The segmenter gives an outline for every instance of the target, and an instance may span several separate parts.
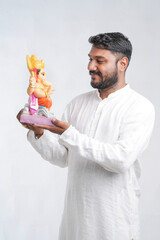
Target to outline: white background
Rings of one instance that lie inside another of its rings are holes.
[[[74,0],[35,0],[27,0],[4,1],[0,0],[0,95],[1,101],[0,110],[1,114],[0,121],[1,150],[0,165],[0,240],[56,240],[58,236],[58,229],[60,224],[63,207],[67,173],[67,169],[61,169],[41,159],[26,140],[26,129],[21,126],[16,119],[16,115],[28,100],[26,91],[30,75],[26,63],[26,55],[36,54],[39,59],[44,59],[47,78],[56,90],[52,98],[53,102],[53,110],[57,118],[61,117],[66,104],[74,97],[82,92],[91,91],[90,78],[87,70],[89,47],[88,38],[92,35],[105,32],[119,31],[128,36],[133,45],[133,56],[129,67],[127,71],[126,80],[132,88],[148,98],[154,105],[156,109],[156,122],[152,138],[148,148],[141,158],[142,168],[141,187],[142,191],[141,202],[141,240],[160,240],[160,167],[159,150],[160,134],[159,130],[160,114],[159,108],[160,68],[159,60],[160,56],[160,6],[159,1],[136,0],[132,1],[126,0],[82,0],[78,1]]]

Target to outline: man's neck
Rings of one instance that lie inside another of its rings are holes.
[[[103,89],[99,89],[100,96],[102,100],[106,98],[112,93],[126,86],[127,85],[124,81],[123,83],[117,83],[111,87],[109,88]]]

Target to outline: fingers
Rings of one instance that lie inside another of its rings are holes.
[[[33,124],[28,124],[24,123],[21,125],[29,130],[33,131],[33,133],[34,131],[36,135],[42,136],[44,132],[45,131],[41,128],[40,128]]]
[[[23,114],[23,109],[21,109],[17,115],[17,118],[20,123],[20,119],[22,112]]]
[[[35,124],[34,126],[38,128],[45,129],[50,131],[54,130],[55,127],[44,125],[39,125]]]
[[[53,124],[59,127],[63,128],[65,123],[66,122],[63,122],[55,118],[53,118],[52,121]]]
[[[37,125],[33,124],[24,124],[28,126],[25,127],[28,128],[28,129],[33,131],[37,134],[41,134],[39,135],[43,134],[43,129],[38,127]]]
[[[34,130],[30,128],[32,128],[29,124],[20,122],[20,119],[23,112],[23,109],[21,109],[17,115],[18,122],[19,121],[22,125],[22,126],[30,130]]]
[[[42,129],[48,130],[54,133],[58,134],[62,134],[63,133],[65,129],[55,126],[51,127],[53,126],[36,125],[35,126]]]
[[[60,135],[61,134],[70,126],[68,123],[60,121],[60,120],[53,118],[52,121],[54,124],[54,126],[48,126],[33,124],[21,123],[24,127],[35,132],[37,134],[38,134],[42,135],[44,130],[45,129],[52,132]],[[20,117],[23,111],[23,109],[18,113],[17,118],[19,121],[20,123]]]
[[[31,77],[29,81],[30,81],[31,84],[36,82],[36,78],[35,77]]]
[[[21,123],[23,127],[29,130],[30,130],[34,131],[34,127],[32,125],[24,123]]]
[[[54,127],[54,132],[53,129],[51,130],[50,131],[56,134],[57,134],[61,135],[65,130],[61,128],[57,127]]]
[[[29,129],[28,126],[29,125],[25,123],[21,123],[20,120],[21,116],[23,112],[23,109],[21,109],[17,115],[18,116],[16,116],[18,120],[21,124],[22,126]]]
[[[34,125],[28,124],[24,124],[26,125],[26,129],[27,128],[30,130],[35,131]]]
[[[53,118],[52,121],[55,126],[56,124],[56,127],[62,128],[64,131],[71,125],[66,122],[61,121],[57,119]]]

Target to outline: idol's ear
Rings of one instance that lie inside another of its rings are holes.
[[[37,62],[37,57],[34,55],[30,56],[32,57],[30,59],[28,54],[27,56],[27,65],[30,72],[32,71],[35,66],[34,67],[36,60]]]
[[[32,69],[32,63],[29,57],[29,55],[27,55],[27,65],[30,72]]]

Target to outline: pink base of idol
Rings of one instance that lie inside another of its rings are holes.
[[[21,123],[33,124],[38,125],[51,126],[55,126],[52,122],[52,118],[48,118],[44,116],[34,115],[32,115],[22,114],[20,120]]]

